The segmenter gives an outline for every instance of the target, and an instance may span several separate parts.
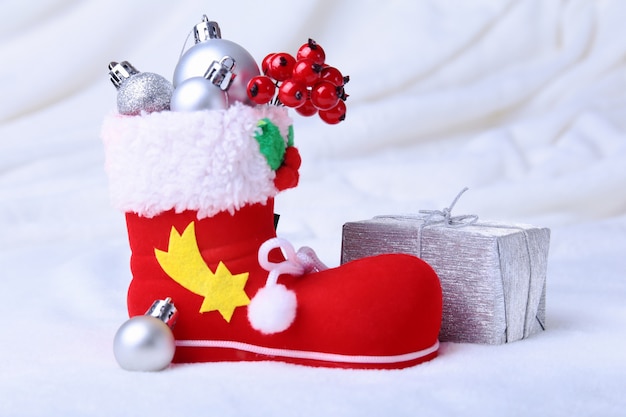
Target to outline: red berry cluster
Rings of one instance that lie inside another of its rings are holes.
[[[345,92],[344,87],[349,80],[348,76],[344,77],[338,69],[325,63],[325,53],[322,47],[310,38],[307,43],[303,44],[299,49],[295,58],[290,54],[283,52],[269,54],[264,59],[261,64],[263,75],[255,76],[248,82],[247,89],[248,97],[257,104],[264,104],[268,103],[281,104],[295,109],[297,113],[303,116],[311,116],[318,114],[321,119],[329,124],[337,124],[345,119],[346,109],[345,101],[348,97]]]

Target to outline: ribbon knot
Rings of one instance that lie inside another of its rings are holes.
[[[296,276],[300,276],[310,272],[318,272],[328,268],[325,264],[320,261],[313,249],[306,247],[302,247],[296,252],[290,242],[285,239],[276,237],[268,240],[261,245],[258,252],[258,260],[261,267],[269,272],[266,285],[276,285],[279,275],[288,274]],[[271,262],[269,259],[269,253],[278,247],[282,252],[285,260],[281,262]]]
[[[403,221],[414,221],[419,220],[421,222],[417,230],[417,248],[416,253],[418,257],[422,258],[422,235],[425,228],[433,226],[441,226],[451,228],[461,228],[475,224],[478,220],[478,216],[474,214],[468,214],[464,215],[452,216],[452,210],[464,192],[470,188],[464,187],[457,195],[449,206],[440,210],[419,210],[419,215],[426,215],[425,217],[421,216],[409,215],[392,216],[388,215],[380,216],[375,216],[375,218],[380,218],[393,219]]]
[[[442,224],[448,227],[463,227],[474,224],[478,221],[478,216],[473,214],[454,216],[452,216],[452,210],[464,192],[469,189],[465,186],[459,193],[452,202],[449,207],[446,207],[441,210],[420,210],[419,213],[427,215],[421,227],[425,227],[436,224]]]

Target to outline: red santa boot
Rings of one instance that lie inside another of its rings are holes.
[[[156,299],[171,298],[179,312],[174,332],[176,343],[174,362],[277,360],[317,366],[361,368],[403,368],[437,356],[441,308],[441,290],[437,276],[428,264],[410,255],[383,255],[359,260],[327,270],[309,251],[295,252],[289,243],[276,238],[272,198],[280,191],[298,184],[299,154],[293,146],[291,121],[284,108],[269,106],[250,107],[236,103],[225,110],[210,110],[186,113],[164,112],[132,116],[112,115],[106,119],[103,131],[112,202],[126,214],[131,251],[132,280],[128,292],[129,316],[142,315]]]

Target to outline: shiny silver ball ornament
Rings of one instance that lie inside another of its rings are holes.
[[[228,92],[234,78],[233,68],[235,67],[235,61],[229,56],[223,56],[220,61],[213,61],[202,77],[193,77],[186,80],[176,87],[172,95],[170,106],[171,111],[188,111],[211,110],[218,110],[227,109],[229,105],[229,96]]]
[[[171,330],[175,323],[178,314],[176,309],[169,299],[161,300],[156,300],[146,315],[133,317],[124,323],[118,330],[114,339],[114,355],[118,363],[123,369],[131,371],[159,371],[167,367],[172,361],[175,351],[175,340]]]
[[[208,109],[213,110],[227,109],[229,104],[227,94],[215,86],[204,77],[193,77],[181,83],[174,91],[170,106],[171,111],[182,112],[188,112],[204,110]]]
[[[136,316],[124,323],[117,332],[114,341],[114,352],[116,360],[123,369],[131,371],[158,371],[164,369],[171,363],[175,350],[174,338],[168,326],[158,319],[150,316]]]
[[[259,68],[255,60],[249,52],[236,43],[222,38],[219,26],[216,22],[209,21],[205,14],[201,23],[194,27],[195,44],[182,55],[175,69],[173,77],[173,84],[175,88],[187,79],[204,75],[206,70],[214,61],[218,61],[225,56],[231,56],[236,63],[235,77],[228,91],[230,104],[238,101],[248,105],[255,105],[247,96],[247,85],[250,79],[260,74]]]
[[[166,79],[158,74],[147,72],[141,72],[126,61],[120,63],[114,62],[109,63],[109,72],[110,78],[114,86],[118,89],[117,101],[118,113],[126,115],[138,115],[143,111],[148,113],[169,110],[171,97],[173,90],[173,85]]]

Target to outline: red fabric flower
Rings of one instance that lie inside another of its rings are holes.
[[[276,188],[280,191],[296,187],[299,180],[299,174],[298,170],[301,165],[301,159],[298,149],[292,146],[286,148],[282,165],[276,170],[276,175],[274,182]]]

